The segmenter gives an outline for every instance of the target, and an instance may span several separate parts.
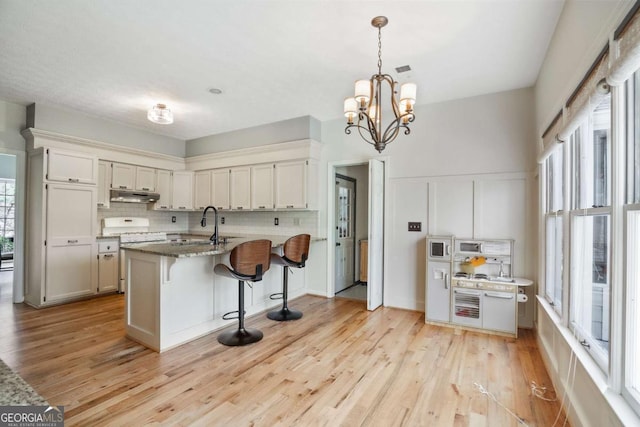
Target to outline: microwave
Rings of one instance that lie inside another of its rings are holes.
[[[436,260],[442,260],[446,261],[451,259],[452,245],[452,237],[445,236],[443,237],[436,237],[429,237],[427,240],[427,247],[428,255],[429,259]]]
[[[455,242],[454,254],[462,254],[466,256],[476,256],[480,255],[489,256],[511,256],[513,251],[513,240],[502,239],[484,240],[462,239],[456,239]]]

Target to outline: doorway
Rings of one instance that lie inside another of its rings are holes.
[[[374,310],[383,304],[384,258],[384,213],[385,161],[373,159],[365,162],[337,162],[329,164],[330,185],[329,190],[329,227],[328,266],[331,283],[328,289],[328,296],[344,297],[366,301],[368,310]],[[340,199],[340,191],[343,196],[349,196],[348,181],[355,183],[353,192],[354,200]],[[353,206],[354,210],[345,212],[346,206]],[[348,214],[350,219],[346,222],[344,214]],[[347,243],[342,241],[348,237]]]

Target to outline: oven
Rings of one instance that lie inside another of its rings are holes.
[[[454,280],[452,288],[451,309],[452,323],[479,328],[482,328],[482,290],[477,288],[481,285],[475,282],[470,282],[459,280]]]
[[[451,307],[452,323],[489,330],[515,334],[517,326],[516,310],[517,306],[517,286],[511,284],[493,283],[484,278],[472,276],[467,278],[457,277],[452,282],[452,294]]]

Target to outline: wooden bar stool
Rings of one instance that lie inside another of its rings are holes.
[[[300,234],[290,238],[284,243],[283,256],[271,253],[271,262],[275,264],[283,266],[283,293],[271,294],[270,299],[283,299],[283,305],[280,310],[272,311],[267,314],[267,317],[272,320],[281,321],[295,320],[299,319],[304,315],[299,311],[288,309],[288,276],[290,267],[299,268],[304,268],[309,252],[310,234]]]
[[[240,244],[231,251],[230,258],[231,268],[224,264],[218,264],[213,268],[216,274],[238,280],[238,309],[237,313],[238,325],[237,330],[227,331],[220,334],[217,339],[222,344],[230,346],[241,346],[260,341],[263,337],[263,333],[256,329],[245,328],[244,321],[245,312],[244,307],[244,285],[246,281],[251,282],[261,281],[264,274],[270,267],[270,259],[272,243],[270,240],[255,240]],[[229,316],[237,312],[233,311],[222,316],[226,320],[237,318]]]

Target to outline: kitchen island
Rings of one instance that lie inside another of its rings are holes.
[[[213,274],[214,266],[219,263],[229,264],[229,254],[234,247],[244,242],[257,239],[267,239],[272,241],[273,247],[277,252],[289,236],[262,236],[253,235],[231,238],[225,243],[214,245],[205,238],[171,242],[122,245],[125,252],[125,328],[128,337],[156,351],[161,352],[235,323],[235,320],[222,320],[223,314],[237,309],[237,281]],[[264,276],[262,281],[251,285],[245,284],[245,307],[247,317],[282,304],[280,300],[270,300],[269,294],[281,292],[282,268],[271,268]],[[289,285],[290,298],[295,298],[305,293],[306,269],[301,269],[290,276]],[[313,248],[310,248],[310,261],[313,262]],[[312,242],[324,240],[320,238],[312,238]]]

